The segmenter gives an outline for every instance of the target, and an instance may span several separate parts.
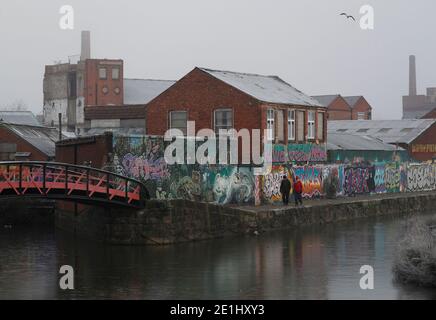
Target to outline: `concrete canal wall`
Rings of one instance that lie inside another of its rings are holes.
[[[56,210],[56,226],[60,229],[73,233],[80,237],[111,244],[134,245],[161,245],[203,240],[238,235],[251,234],[308,225],[323,224],[369,217],[392,215],[411,215],[434,211],[436,207],[436,192],[429,193],[417,193],[385,195],[351,199],[349,198],[314,201],[302,208],[286,208],[275,206],[261,208],[257,207],[231,207],[202,202],[195,202],[186,200],[150,201],[146,209],[134,212],[127,210],[111,208],[89,208],[79,213],[75,214],[68,211]]]

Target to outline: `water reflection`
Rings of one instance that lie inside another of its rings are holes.
[[[33,230],[25,229],[0,230],[0,298],[44,299],[217,299],[436,299],[436,290],[402,286],[392,282],[391,267],[394,249],[402,229],[401,219],[378,219],[343,223],[321,227],[315,227],[272,233],[258,237],[240,237],[165,247],[133,247],[97,245],[46,229]],[[58,288],[59,267],[65,264],[72,265],[76,273],[75,290],[64,292]],[[375,270],[375,290],[365,292],[359,288],[360,270],[361,265],[372,265]]]

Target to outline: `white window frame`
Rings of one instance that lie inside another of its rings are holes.
[[[364,112],[357,112],[357,120],[365,120],[366,118],[366,113]]]
[[[108,69],[106,67],[100,66],[99,67],[98,71],[99,79],[102,80],[106,80],[107,78]],[[104,76],[102,76],[102,72],[104,69]]]
[[[111,70],[111,79],[114,80],[119,80],[120,78],[120,68],[118,67],[113,67]],[[114,73],[115,69],[117,73],[117,75],[118,76],[114,77]]]
[[[219,134],[219,131],[220,129],[229,130],[234,128],[234,116],[233,109],[229,108],[220,108],[214,110],[214,130],[216,134]],[[217,112],[230,112],[231,114],[231,122],[230,126],[225,126],[219,125],[218,127],[216,120],[217,122],[217,118],[216,116]]]
[[[173,127],[172,122],[172,115],[176,113],[182,113],[186,114],[186,128],[184,134],[185,135],[187,135],[187,128],[188,116],[188,112],[183,110],[174,110],[169,112],[169,128],[172,129],[178,129],[182,131],[183,133],[183,130],[179,127]]]
[[[296,110],[294,109],[290,109],[292,110],[288,110],[287,121],[288,119],[288,141],[295,141],[296,139]]]
[[[316,135],[315,121],[316,117],[316,112],[314,111],[308,111],[307,118],[307,127],[308,125],[307,132],[307,139],[310,140],[314,140]]]
[[[270,141],[274,141],[275,137],[275,111],[272,109],[268,109],[267,112],[267,140]]]

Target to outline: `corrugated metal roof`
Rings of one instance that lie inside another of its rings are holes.
[[[349,97],[344,97],[344,98],[350,106],[351,108],[355,107],[356,104],[362,96],[347,96]]]
[[[420,119],[436,108],[435,104],[431,106],[425,106],[412,108],[409,110],[403,111],[403,119]]]
[[[41,125],[35,116],[31,111],[0,111],[0,122],[4,122],[13,124],[17,124],[30,125],[37,126]]]
[[[129,105],[140,104],[146,104],[155,98],[174,84],[176,83],[176,81],[164,80],[140,79],[124,79],[124,103]]]
[[[32,145],[43,153],[50,157],[55,157],[55,142],[58,141],[59,135],[59,131],[55,128],[36,126],[21,125],[1,123],[0,125],[8,129],[14,133],[18,136]]]
[[[387,151],[404,150],[393,145],[386,143],[379,139],[370,136],[362,135],[345,134],[337,133],[333,133],[329,132],[327,138],[327,150],[345,150],[368,151]]]
[[[323,107],[318,101],[298,90],[278,77],[276,76],[266,76],[262,75],[213,70],[204,68],[198,68],[201,70],[226,83],[255,98],[260,101],[265,102],[281,104],[286,104],[304,106],[314,106]]]
[[[320,104],[326,107],[327,107],[336,99],[341,95],[337,94],[335,95],[328,95],[312,96],[312,98],[313,98],[319,102],[320,102]]]
[[[332,121],[328,121],[328,133],[336,133],[362,135],[372,136],[381,140],[386,143],[404,143],[408,144],[417,138],[421,134],[436,122],[436,119],[417,119],[409,120],[354,120]]]

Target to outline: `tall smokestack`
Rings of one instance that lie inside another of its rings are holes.
[[[81,60],[84,61],[87,59],[91,59],[91,38],[90,31],[82,31],[81,34]]]
[[[412,56],[409,56],[409,96],[416,96],[417,94],[417,88],[416,69],[416,59],[414,55],[410,55]]]

